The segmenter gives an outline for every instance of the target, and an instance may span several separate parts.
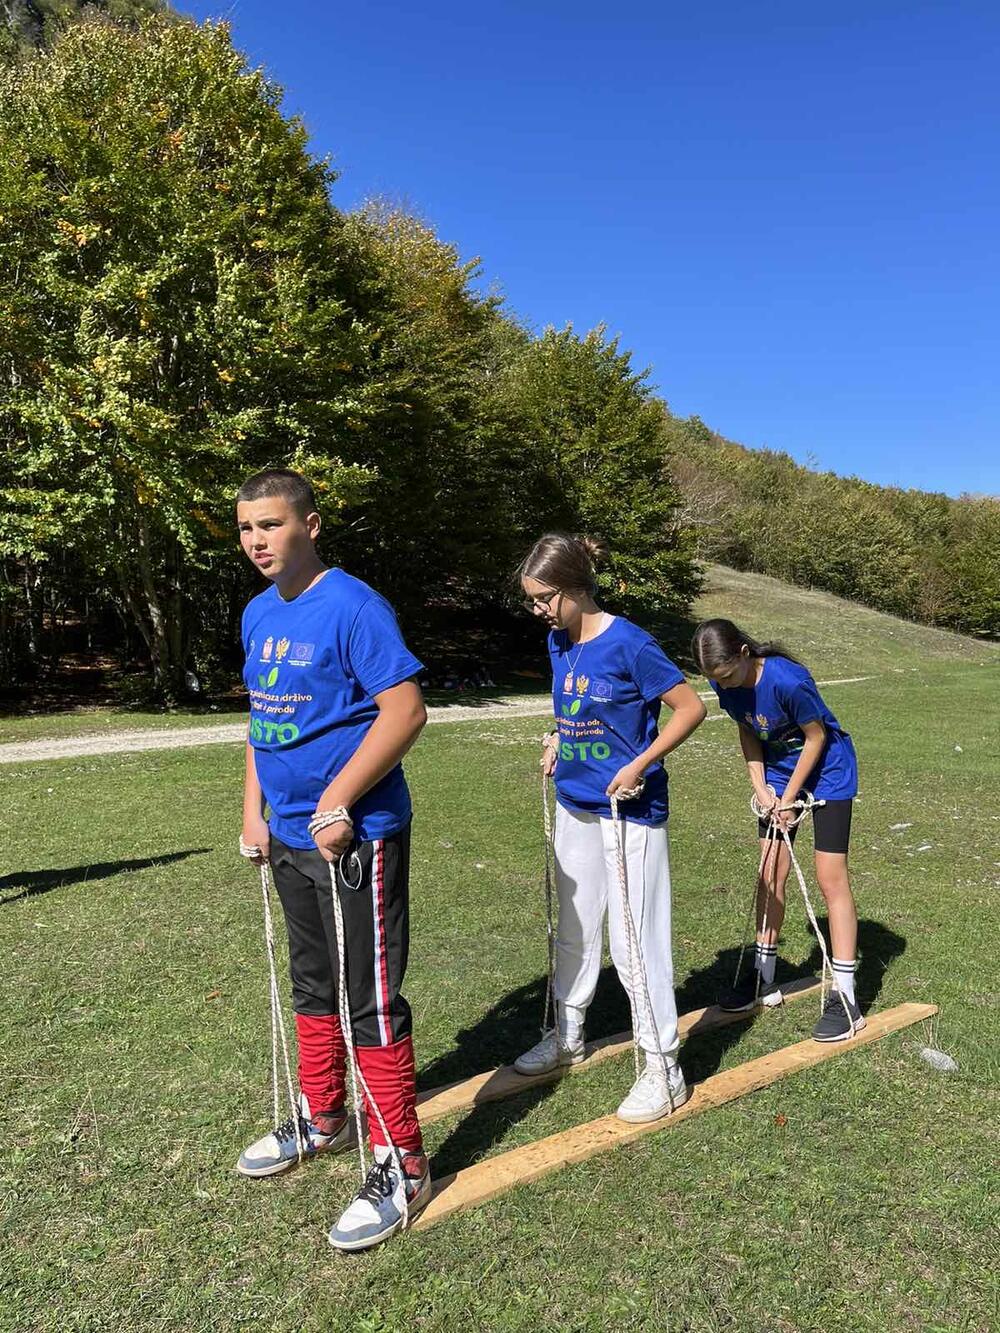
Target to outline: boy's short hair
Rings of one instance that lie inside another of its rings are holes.
[[[236,499],[237,504],[276,496],[285,499],[302,519],[318,509],[312,485],[303,475],[293,470],[284,468],[272,468],[253,474],[240,486]]]

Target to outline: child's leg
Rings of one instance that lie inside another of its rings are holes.
[[[769,984],[774,981],[777,956],[777,947],[785,913],[785,890],[791,863],[787,846],[783,839],[766,836],[760,838],[762,864],[757,887],[755,965],[764,983]]]
[[[557,804],[554,839],[555,876],[558,901],[558,928],[556,941],[554,994],[557,1012],[557,1024],[563,1036],[578,1037],[583,1028],[586,1011],[593,998],[600,974],[604,917],[607,907],[607,884],[605,872],[603,835],[600,816],[571,811]]]
[[[329,874],[320,855],[286,847],[280,840],[272,838],[270,862],[273,879],[280,899],[288,933],[291,980],[299,1054],[299,1086],[307,1100],[310,1116],[342,1110],[345,1100],[346,1048],[337,1011],[335,941],[332,948],[322,907],[324,893],[329,899]]]
[[[383,1120],[393,1145],[405,1155],[422,1153],[422,1139],[416,1112],[416,1086],[411,1011],[400,991],[408,959],[409,934],[408,889],[410,831],[408,827],[397,834],[358,846],[356,855],[345,858],[337,875],[343,913],[348,965],[348,984],[353,1036],[360,1069]],[[387,1147],[386,1138],[372,1104],[366,1105],[372,1149],[381,1157]]]
[[[609,930],[612,957],[623,985],[633,991],[640,1045],[648,1053],[659,1052],[675,1059],[679,1048],[673,976],[671,920],[671,890],[667,825],[655,827],[623,820],[628,898],[636,930],[655,1027],[650,1024],[636,958],[636,977],[630,976],[628,943],[622,905],[613,822],[605,820],[603,824],[605,875],[607,880]]]
[[[831,944],[831,962],[837,987],[851,1002],[855,1000],[855,976],[857,937],[857,913],[848,875],[848,854],[853,801],[828,801],[814,812],[815,861],[816,877],[827,907]]]

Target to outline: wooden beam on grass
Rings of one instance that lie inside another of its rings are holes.
[[[932,1017],[937,1011],[936,1005],[905,1003],[869,1017],[866,1028],[846,1042],[820,1043],[808,1039],[715,1075],[693,1088],[691,1099],[667,1118],[643,1125],[627,1124],[612,1114],[480,1162],[435,1182],[432,1200],[412,1225],[414,1230],[427,1229],[457,1212],[477,1205],[570,1164],[586,1160],[644,1136],[669,1130],[687,1119],[772,1084],[786,1076],[858,1049],[890,1033]]]
[[[486,1103],[508,1098],[537,1085],[554,1082],[567,1074],[587,1071],[602,1061],[630,1050],[632,1045],[631,1032],[623,1032],[587,1044],[585,1060],[575,1065],[563,1066],[547,1073],[527,1076],[517,1073],[513,1066],[503,1066],[442,1087],[425,1091],[418,1096],[418,1115],[421,1125],[429,1124],[448,1115]],[[751,1019],[758,1010],[734,1013],[725,1011],[714,1005],[688,1012],[678,1018],[678,1026],[681,1039],[715,1028]],[[815,976],[798,979],[781,987],[785,1000],[790,1001],[819,993],[820,982]]]

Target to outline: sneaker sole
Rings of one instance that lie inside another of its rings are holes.
[[[638,1113],[622,1113],[620,1109],[616,1112],[617,1118],[625,1123],[634,1124],[651,1123],[660,1119],[666,1118],[690,1100],[691,1094],[690,1086],[685,1088],[684,1094],[663,1108],[652,1112]]]
[[[403,1228],[402,1218],[397,1223],[377,1237],[368,1237],[355,1241],[346,1241],[336,1240],[328,1233],[328,1243],[336,1250],[346,1252],[355,1252],[376,1247],[400,1232]],[[408,1216],[411,1221],[425,1208],[430,1201],[433,1193],[429,1176],[426,1191],[422,1190],[420,1194],[408,1204]]]
[[[846,1041],[866,1027],[866,1019],[862,1016],[858,1020],[854,1020],[852,1031],[830,1036],[820,1036],[815,1033],[811,1034],[814,1041],[825,1044]]]

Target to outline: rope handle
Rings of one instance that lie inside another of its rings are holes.
[[[790,810],[799,811],[794,819],[787,821],[786,827],[795,827],[809,813],[815,809],[825,805],[826,801],[822,799],[817,800],[809,790],[803,789],[803,794],[789,804],[777,804],[765,809],[758,800],[756,793],[751,794],[750,807],[753,814],[760,820],[770,819],[773,823],[777,812]],[[777,794],[773,786],[768,785],[767,790],[774,796],[777,803]]]

